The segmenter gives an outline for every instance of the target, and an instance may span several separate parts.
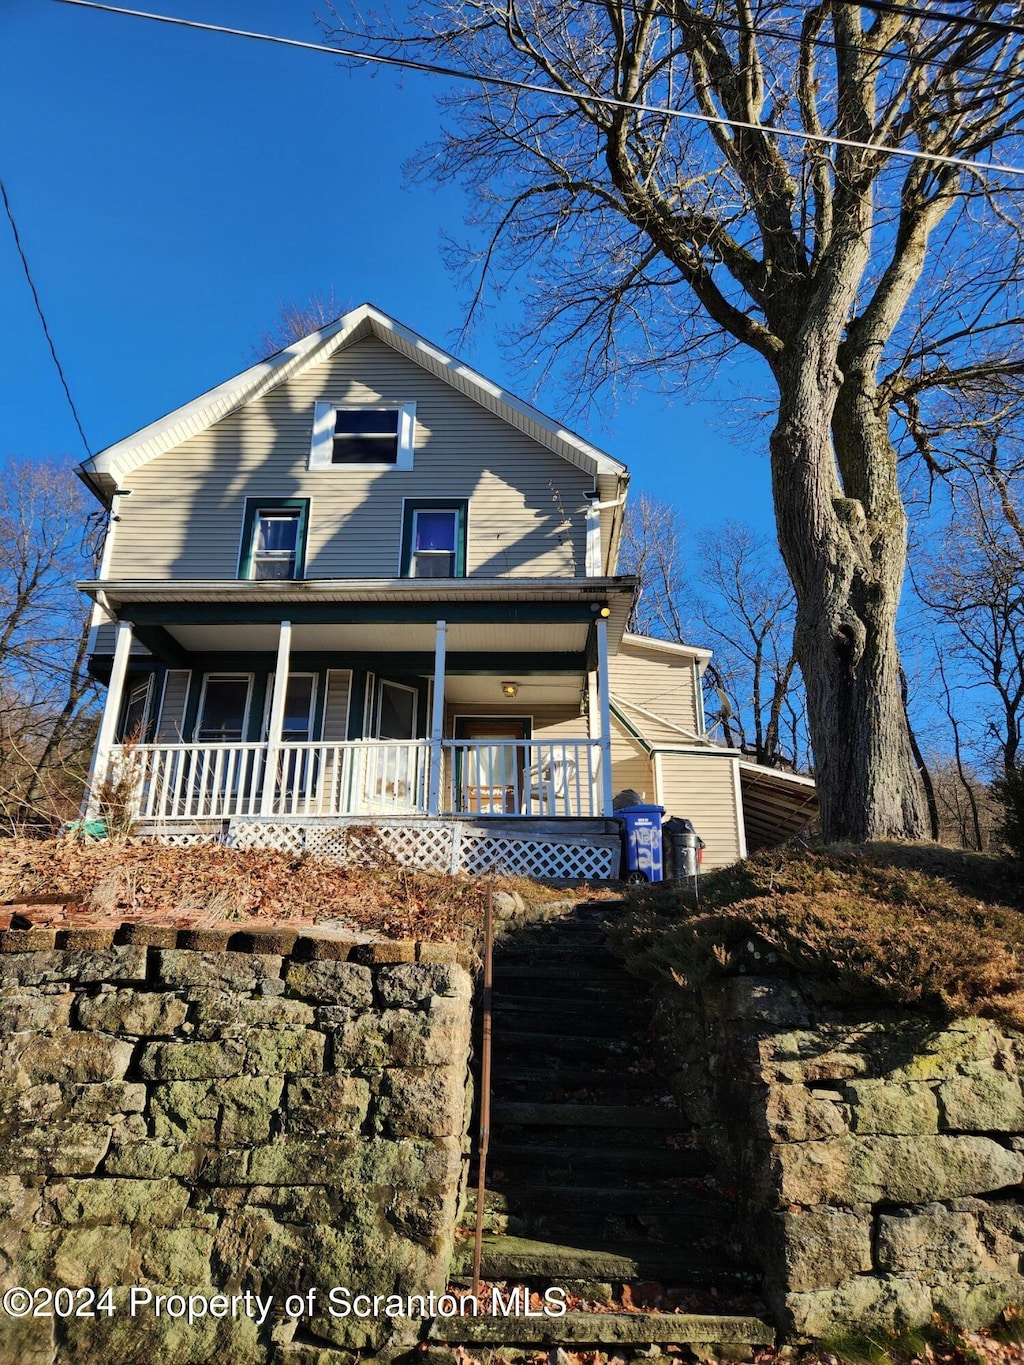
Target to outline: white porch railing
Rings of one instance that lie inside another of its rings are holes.
[[[447,810],[458,813],[537,817],[564,816],[586,819],[601,813],[597,780],[600,751],[598,742],[584,740],[548,742],[532,740],[446,740],[442,742],[446,755],[445,786]]]
[[[115,746],[110,759],[134,789],[137,818],[148,822],[185,821],[263,816],[290,820],[331,816],[425,815],[429,813],[431,763],[441,758],[440,805],[441,814],[501,815],[511,817],[569,816],[583,819],[600,814],[599,742],[587,740],[557,741],[443,740],[439,748],[426,739],[409,741],[363,740],[340,743],[286,743],[271,751],[266,744],[219,742]]]

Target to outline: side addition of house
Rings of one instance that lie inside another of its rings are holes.
[[[577,876],[615,875],[617,861],[613,793],[630,786],[707,828],[711,861],[730,861],[745,851],[737,756],[713,747],[704,733],[699,678],[702,654],[625,635],[636,583],[615,571],[628,473],[623,465],[366,304],[84,463],[81,476],[111,512],[99,578],[82,586],[94,601],[92,670],[109,684],[90,785],[93,812],[106,774],[127,775],[139,829],[179,841],[198,837],[327,851],[345,824],[372,822],[392,832],[400,850],[418,861]],[[674,695],[656,707],[646,677],[653,666]],[[700,757],[669,777],[671,746]],[[457,824],[465,836],[460,860],[445,841]]]

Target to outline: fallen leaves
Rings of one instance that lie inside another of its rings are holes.
[[[223,922],[287,923],[291,928],[324,925],[388,938],[459,941],[481,923],[487,888],[485,879],[415,870],[395,864],[339,867],[311,857],[270,851],[232,849],[213,844],[178,849],[141,839],[100,841],[11,839],[0,842],[0,903],[35,924],[96,924],[115,919],[194,926]],[[520,878],[495,878],[495,889],[517,890],[535,903],[554,895],[545,888]]]

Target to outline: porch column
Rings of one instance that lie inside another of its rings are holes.
[[[443,764],[442,738],[443,734],[445,664],[446,658],[446,622],[440,619],[436,624],[433,694],[430,741],[430,764],[428,810],[429,816],[438,816],[440,809],[440,798]]]
[[[278,649],[272,697],[269,715],[266,757],[261,803],[261,816],[273,815],[278,773],[278,763],[281,744],[288,679],[291,641],[291,621],[282,621],[280,625]]]
[[[87,819],[95,819],[99,810],[99,789],[107,776],[111,752],[122,707],[124,688],[133,636],[133,627],[131,623],[122,621],[117,623],[115,648],[109,684],[88,782],[85,815]]]
[[[598,691],[600,727],[601,776],[603,803],[603,815],[609,819],[613,813],[613,798],[611,752],[610,709],[608,661],[607,619],[603,617],[597,617],[596,628],[598,674]]]

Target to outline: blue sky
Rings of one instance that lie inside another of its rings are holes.
[[[0,16],[0,166],[34,277],[88,439],[95,452],[252,363],[252,346],[285,301],[332,290],[341,307],[368,300],[449,349],[462,317],[458,290],[440,260],[441,233],[460,232],[466,206],[460,191],[404,186],[400,165],[438,128],[436,79],[342,70],[329,57],[34,0],[7,0]],[[676,503],[691,530],[735,517],[773,532],[767,455],[753,437],[745,447],[727,434],[734,378],[725,370],[710,401],[698,403],[641,392],[614,411],[592,412],[574,425],[632,468],[634,483]],[[0,220],[0,455],[84,457],[6,222]],[[310,7],[290,0],[165,0],[159,12],[315,41],[321,38]],[[497,344],[503,326],[514,318],[512,301],[489,314],[462,357],[493,379],[530,398],[531,378],[514,372]],[[557,396],[551,388],[533,397],[540,407],[560,418]]]

